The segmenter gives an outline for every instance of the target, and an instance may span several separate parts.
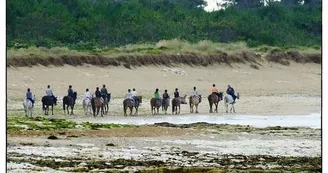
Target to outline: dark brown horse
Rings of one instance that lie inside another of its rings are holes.
[[[150,101],[151,108],[151,112],[153,116],[155,113],[155,107],[157,110],[157,114],[159,114],[159,108],[160,108],[162,104],[160,98],[158,101],[156,98],[152,98]]]
[[[96,117],[95,113],[97,110],[97,115],[99,115],[99,111],[101,110],[101,115],[103,118],[104,110],[104,104],[101,99],[102,98],[94,97],[91,99],[91,103],[93,114],[93,116]]]
[[[73,111],[75,103],[77,97],[77,93],[75,92],[74,91],[74,96],[72,97],[68,96],[64,96],[63,99],[63,106],[64,114],[66,114],[66,110],[67,110],[67,114],[69,114],[68,106],[69,107],[71,107],[71,115],[74,115]],[[67,106],[65,110],[65,108],[66,104]]]
[[[42,98],[42,108],[45,113],[45,115],[48,115],[49,107],[50,105],[52,108],[52,115],[54,115],[53,112],[53,106],[56,105],[57,105],[57,97],[53,96],[45,96],[43,97]]]
[[[162,99],[162,111],[165,111],[165,114],[167,114],[167,110],[169,105],[170,100],[168,99]]]
[[[218,111],[218,104],[220,100],[221,102],[223,95],[223,94],[224,93],[220,92],[217,94],[213,93],[208,96],[209,106],[210,104],[210,111],[208,112],[213,113],[212,107],[213,105],[213,103],[216,107],[214,111],[217,113]]]
[[[187,95],[186,95],[183,97],[173,98],[172,101],[172,115],[173,115],[175,111],[175,114],[180,114],[180,105],[183,104],[187,104],[186,99]]]
[[[127,115],[126,112],[127,108],[131,109],[130,110],[130,115],[132,115],[133,106],[136,110],[135,115],[138,115],[138,108],[140,104],[141,102],[142,104],[142,96],[135,96],[133,97],[134,101],[134,104],[131,99],[124,99],[123,104],[124,115],[126,116]]]

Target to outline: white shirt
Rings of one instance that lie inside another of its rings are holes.
[[[136,91],[132,91],[132,93],[131,91],[132,97],[137,96],[137,92]]]
[[[91,99],[92,97],[91,93],[89,91],[85,93],[85,98],[87,98]]]
[[[199,96],[198,93],[198,91],[196,90],[193,91],[193,96]]]
[[[130,93],[128,92],[125,97],[125,98],[132,99],[133,97],[132,98],[132,93]]]

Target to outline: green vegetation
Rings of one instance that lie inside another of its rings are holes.
[[[70,129],[81,128],[94,130],[102,128],[111,128],[130,127],[134,127],[136,126],[128,125],[123,125],[111,123],[112,124],[100,124],[94,123],[84,122],[80,124],[70,121],[64,119],[46,118],[42,117],[38,117],[28,118],[24,116],[9,116],[7,119],[7,130],[21,130],[25,129],[30,130],[53,130]]]
[[[155,54],[159,53],[164,49],[173,49],[186,51],[185,46],[179,42],[174,46],[174,41],[170,41],[170,46],[160,40],[170,40],[174,39],[185,40],[191,43],[197,43],[197,51],[212,51],[213,43],[234,43],[245,42],[247,46],[254,47],[263,46],[258,49],[264,51],[271,49],[262,45],[281,47],[289,49],[295,46],[311,47],[317,50],[321,48],[322,28],[322,8],[321,3],[314,3],[310,0],[305,0],[305,4],[289,3],[285,0],[278,2],[271,2],[265,7],[260,0],[255,0],[245,5],[246,0],[236,0],[237,4],[227,6],[225,10],[206,12],[202,8],[205,4],[203,0],[109,0],[87,0],[83,1],[75,0],[68,1],[64,0],[12,0],[7,2],[6,10],[7,14],[6,26],[7,46],[8,50],[15,49],[19,54],[26,51],[19,48],[30,48],[32,53],[69,54],[75,54],[79,51],[88,51],[92,53],[100,53],[135,52]],[[154,46],[155,42],[164,46]],[[137,48],[130,44],[138,44]],[[187,49],[194,50],[192,46]],[[236,47],[230,47],[232,51]],[[8,54],[13,53],[9,50]]]

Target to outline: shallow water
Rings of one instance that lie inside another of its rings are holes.
[[[142,125],[158,123],[162,122],[166,122],[176,124],[187,124],[199,122],[204,122],[218,124],[245,125],[249,125],[255,127],[281,126],[284,127],[300,127],[321,128],[321,113],[313,113],[309,115],[272,115],[268,116],[254,115],[204,115],[200,114],[196,115],[176,115],[154,116],[129,116],[125,117],[119,116],[112,116],[103,118],[99,117],[95,118],[84,118],[75,121],[87,121],[95,123],[112,123],[123,124]]]

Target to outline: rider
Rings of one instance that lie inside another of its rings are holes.
[[[54,97],[51,87],[50,89],[50,85],[48,85],[46,90],[45,93],[46,91],[46,96],[54,98],[55,96]]]
[[[137,96],[137,93],[135,88],[133,88],[131,94],[132,94],[132,98],[133,97]]]
[[[72,85],[69,85],[68,94],[68,96],[72,97],[73,99],[74,97],[74,92],[72,88]]]
[[[179,95],[178,88],[176,88],[174,94],[174,98],[179,98]]]
[[[165,89],[165,91],[162,96],[164,98],[162,99],[169,100],[170,98],[170,97],[168,93],[167,94],[167,89]],[[169,107],[169,103],[170,103],[168,100],[168,105]]]
[[[229,85],[226,87],[228,87],[226,93],[232,96],[233,100],[234,103],[236,98],[236,97],[234,93],[235,93],[234,89]]]
[[[101,93],[99,90],[99,87],[96,87],[95,96],[98,98],[102,98]]]
[[[104,99],[102,100],[107,100],[108,91],[107,90],[105,85],[104,83],[103,87],[100,92],[101,92],[101,97]]]
[[[31,93],[30,88],[27,89],[26,98],[29,99],[32,103],[32,107],[34,107],[34,101],[32,95],[32,91]]]
[[[86,90],[85,97],[85,99],[87,99],[91,100],[92,98],[91,92],[90,94],[88,87]]]
[[[199,98],[200,101],[200,98],[197,90],[196,87],[193,87],[193,92],[192,96],[195,96]]]
[[[154,93],[154,97],[161,106],[161,101],[159,93],[159,89],[157,87]]]
[[[125,96],[125,99],[130,99],[132,102],[133,105],[135,102],[133,98],[133,96],[130,89],[128,89],[128,91]]]
[[[212,90],[212,94],[216,94],[219,98],[219,93],[217,88],[216,88],[215,84],[211,85],[213,86],[211,92]]]

